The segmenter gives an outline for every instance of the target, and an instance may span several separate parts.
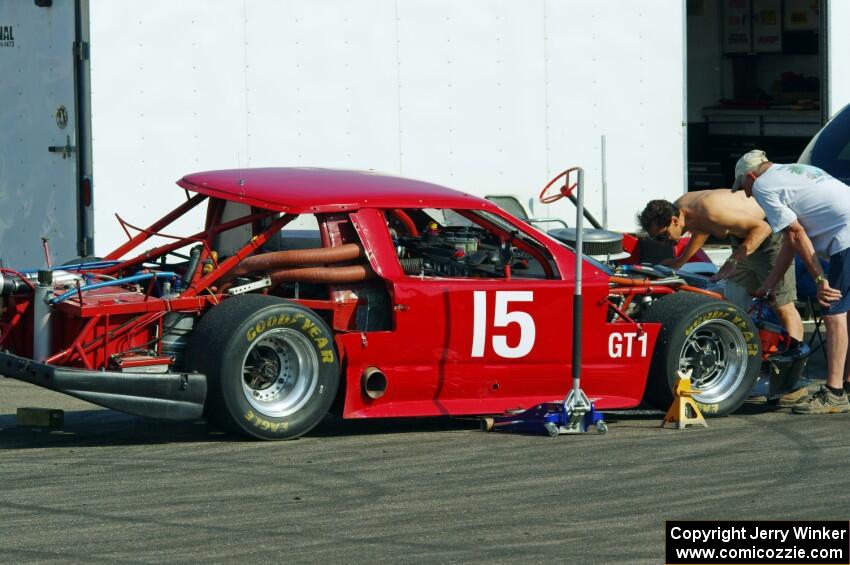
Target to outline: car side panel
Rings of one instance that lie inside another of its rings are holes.
[[[398,262],[382,216],[363,209],[352,218],[374,268],[386,281],[391,292],[395,321],[392,331],[364,332],[337,334],[337,344],[345,360],[346,395],[343,414],[349,418],[476,414],[493,413],[563,398],[571,387],[571,361],[573,286],[570,252],[560,246],[552,250],[565,280],[491,279],[464,279],[405,276],[397,266]],[[598,397],[599,408],[625,408],[639,404],[658,328],[650,327],[641,332],[635,323],[606,323],[607,277],[591,276],[584,286],[582,388],[592,397]],[[362,392],[361,380],[364,370],[375,366],[387,376],[387,391],[380,399],[371,399]],[[543,245],[559,245],[542,237]],[[587,263],[589,273],[597,270]]]
[[[470,356],[473,326],[467,321],[449,317],[452,310],[446,293],[437,293],[422,306],[444,302],[448,316],[430,315],[423,319],[413,313],[398,331],[339,334],[336,340],[346,362],[345,378],[347,382],[344,414],[347,418],[490,414],[564,398],[572,385],[570,331],[559,327],[550,318],[538,317],[538,342],[526,358],[511,360],[500,358],[491,351],[481,360]],[[615,323],[595,326],[599,331],[590,331],[586,323],[583,343],[582,388],[600,409],[629,408],[639,404],[643,394],[652,353],[659,330],[658,324],[647,324],[640,330],[637,324]],[[362,373],[369,367],[377,367],[388,377],[387,393],[378,400],[369,399],[361,390]],[[563,299],[546,305],[553,312],[569,306]],[[403,339],[412,327],[421,337],[416,340]],[[506,335],[509,344],[516,344],[515,336]]]

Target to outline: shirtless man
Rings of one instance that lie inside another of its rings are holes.
[[[686,231],[691,233],[691,239],[680,256],[665,262],[674,268],[681,268],[703,245],[710,235],[722,239],[728,237],[732,240],[734,248],[732,253],[712,280],[728,279],[742,285],[752,294],[756,293],[770,273],[783,242],[780,234],[773,234],[763,211],[755,201],[740,192],[734,193],[728,189],[711,190],[686,193],[673,203],[665,200],[652,200],[637,217],[642,227],[653,239],[678,241]],[[804,332],[801,318],[794,304],[796,293],[794,269],[789,267],[782,279],[775,288],[775,310],[782,324],[790,336],[799,342],[803,339]]]

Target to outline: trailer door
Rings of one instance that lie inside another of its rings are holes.
[[[0,88],[0,120],[4,130],[0,138],[0,256],[6,265],[17,269],[43,266],[42,237],[48,237],[52,260],[66,260],[77,256],[78,220],[78,147],[75,49],[77,26],[77,8],[75,0],[59,0],[40,2],[18,0],[0,2],[0,68],[4,76]]]

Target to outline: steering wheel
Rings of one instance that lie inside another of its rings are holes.
[[[570,176],[573,171],[577,171],[580,167],[573,167],[562,172],[548,182],[539,195],[539,201],[544,204],[549,204],[557,201],[562,198],[571,196],[573,191],[577,188],[578,181],[569,185]],[[557,193],[547,194],[547,192],[560,178],[564,178],[564,183]]]

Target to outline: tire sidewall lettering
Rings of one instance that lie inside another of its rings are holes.
[[[724,318],[728,319],[728,313],[718,310],[714,310],[701,315],[694,320],[685,330],[685,337],[690,336],[697,327],[708,321],[720,318]]]
[[[277,422],[273,422],[265,419],[257,415],[250,409],[243,414],[243,418],[257,428],[264,431],[279,432],[284,432],[289,430],[289,421]]]
[[[756,334],[751,331],[746,319],[739,314],[736,310],[731,308],[716,307],[701,314],[685,328],[684,334],[686,339],[699,327],[708,321],[721,319],[732,323],[741,333],[744,339],[748,357],[758,357],[760,354],[760,346],[756,338]],[[704,415],[715,415],[720,412],[720,408],[719,404],[708,404],[694,400]]]
[[[251,344],[261,337],[265,333],[273,329],[284,327],[295,328],[311,339],[316,347],[322,364],[333,364],[336,360],[332,337],[325,332],[322,326],[316,323],[302,313],[290,314],[283,313],[279,315],[272,315],[260,320],[249,327],[245,333],[246,341]]]
[[[752,332],[746,320],[742,317],[734,309],[714,309],[698,316],[684,331],[685,338],[689,337],[699,326],[709,321],[719,319],[723,319],[733,324],[740,330],[746,344],[748,357],[756,357],[760,355],[759,346],[756,334]]]
[[[695,401],[701,412],[705,415],[713,415],[719,413],[719,404],[706,404],[696,401]]]

